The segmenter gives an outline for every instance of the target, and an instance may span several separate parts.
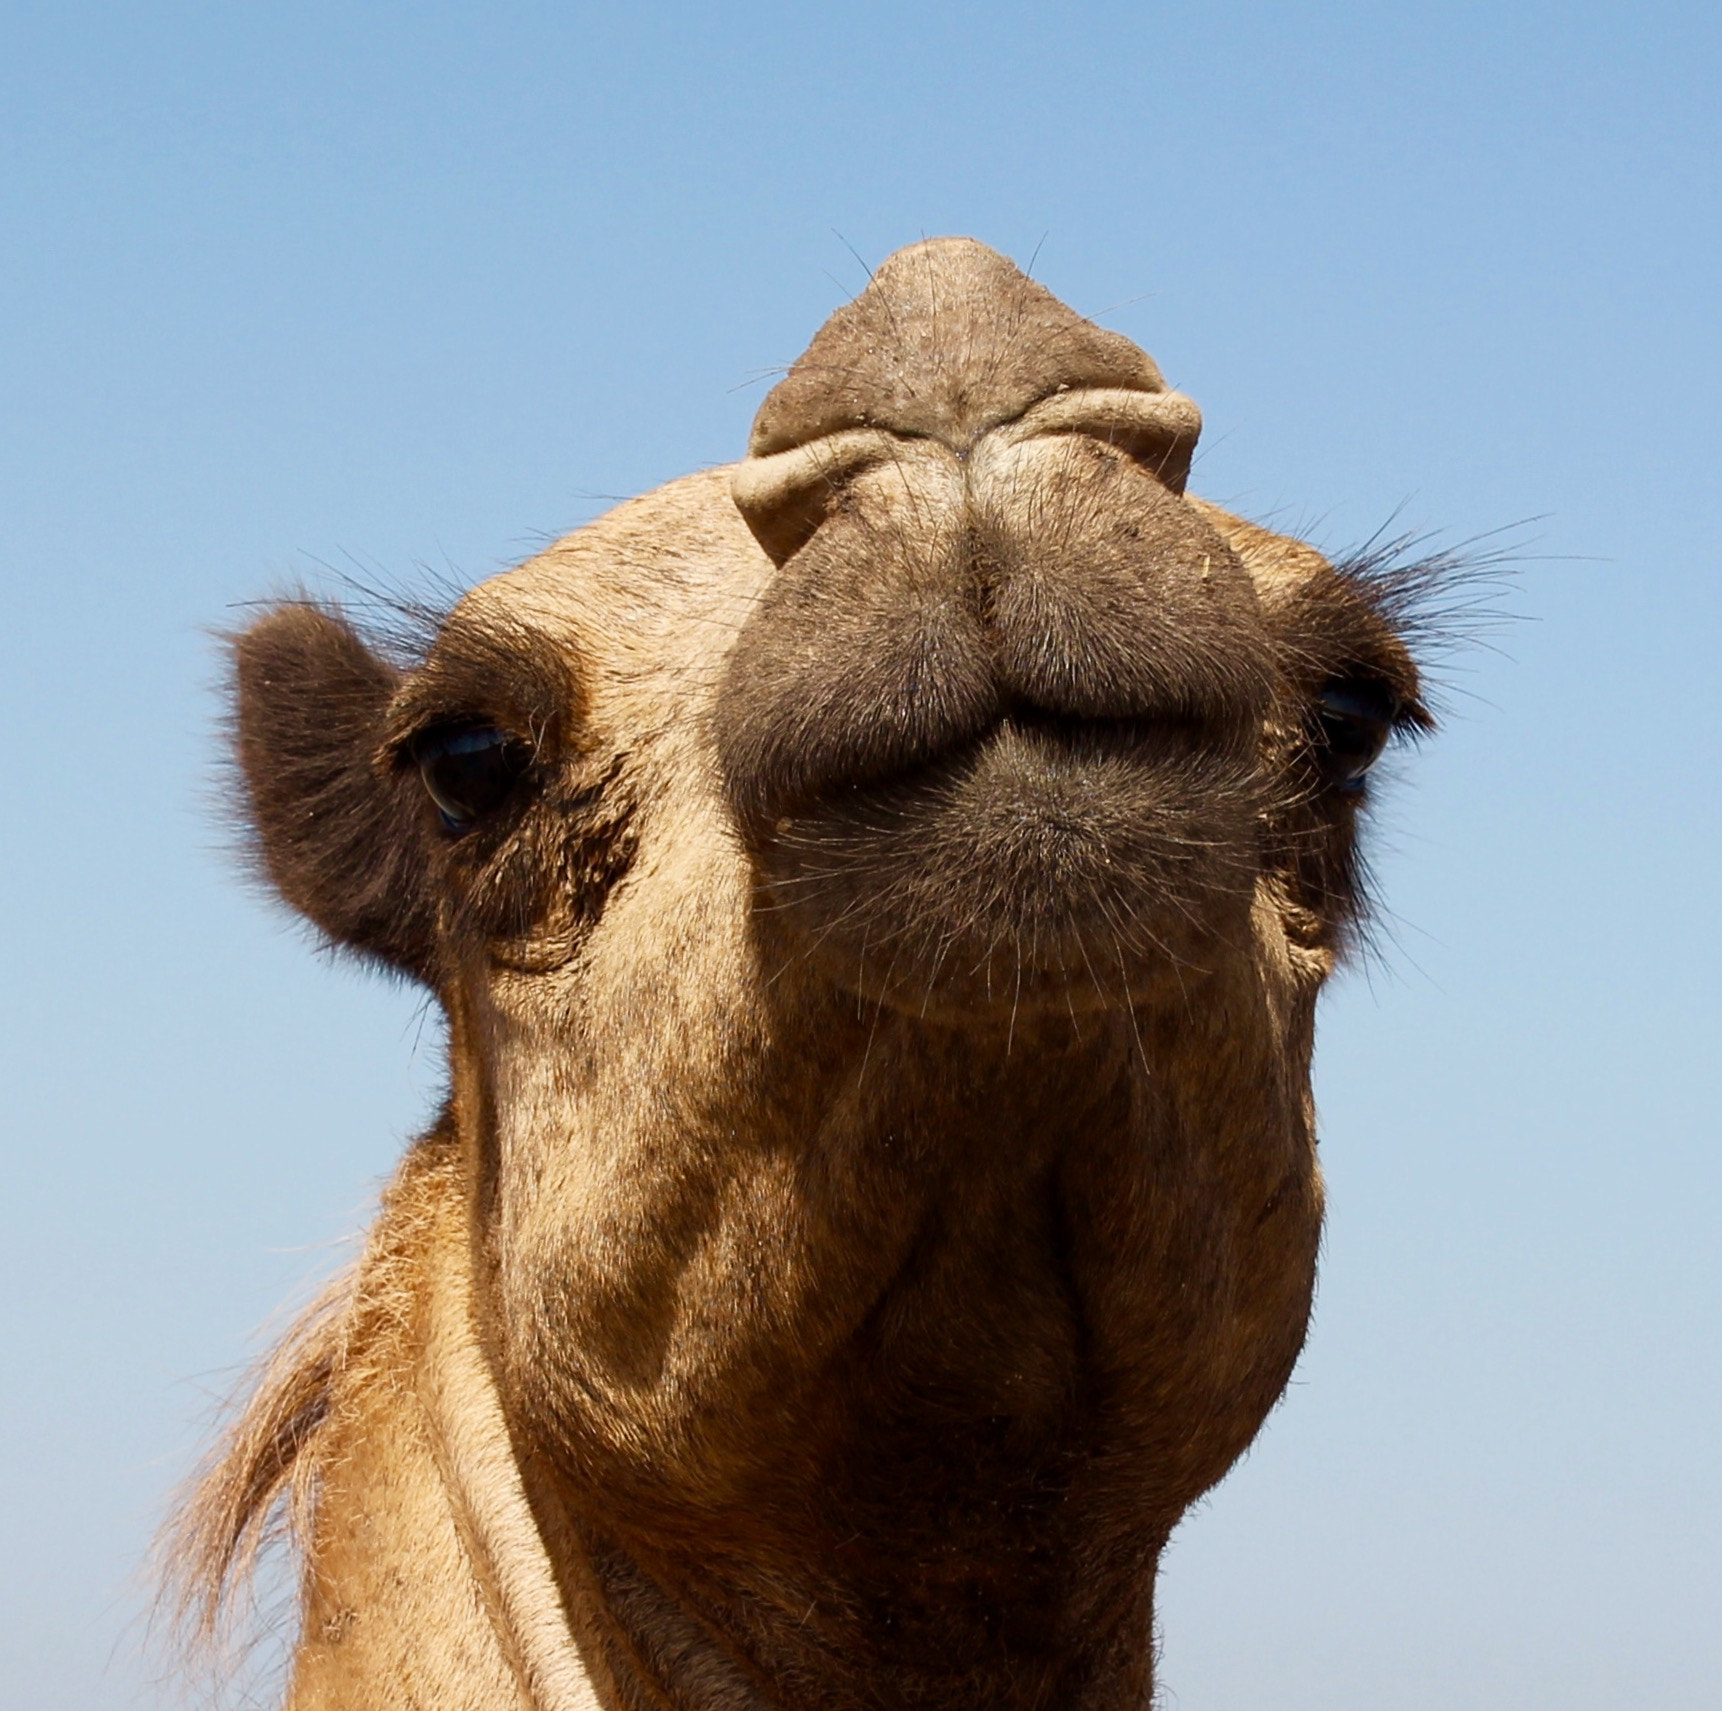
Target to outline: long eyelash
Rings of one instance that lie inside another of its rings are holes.
[[[1491,646],[1490,638],[1515,617],[1498,603],[1512,584],[1511,567],[1529,561],[1534,543],[1524,534],[1537,520],[1530,519],[1444,545],[1429,531],[1392,531],[1392,520],[1358,546],[1331,558],[1336,575],[1365,599],[1409,649],[1423,674],[1436,674],[1436,689],[1445,689],[1443,668],[1474,648]]]

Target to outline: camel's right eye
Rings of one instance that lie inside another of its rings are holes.
[[[1400,711],[1397,698],[1384,685],[1366,680],[1333,680],[1319,693],[1313,713],[1312,730],[1319,764],[1329,783],[1344,794],[1362,790],[1365,777],[1385,749]]]
[[[530,759],[529,747],[491,724],[467,724],[436,728],[421,734],[411,744],[411,755],[446,830],[456,834],[467,830],[483,815],[502,804],[525,771]]]

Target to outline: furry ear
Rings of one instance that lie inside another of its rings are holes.
[[[426,882],[425,809],[418,781],[410,772],[389,773],[374,766],[400,673],[370,650],[340,614],[305,601],[281,604],[233,640],[236,751],[256,857],[273,888],[336,943],[429,983],[435,955],[435,910]]]

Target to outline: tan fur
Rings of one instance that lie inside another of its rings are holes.
[[[1353,844],[1363,792],[1345,744],[1427,722],[1391,611],[1363,580],[1181,492],[1199,418],[1136,347],[1090,326],[981,246],[946,240],[902,253],[824,331],[761,412],[751,459],[636,499],[464,599],[411,671],[383,664],[334,613],[289,604],[238,639],[239,753],[260,862],[281,892],[335,940],[425,980],[449,1017],[451,1108],[402,1166],[357,1271],[283,1348],[187,1515],[181,1559],[210,1611],[282,1501],[301,1524],[304,1621],[288,1699],[296,1711],[395,1705],[582,1711],[1144,1706],[1152,1692],[1154,1566],[1170,1529],[1244,1450],[1289,1377],[1306,1325],[1322,1208],[1308,1081],[1315,997],[1359,908]]]

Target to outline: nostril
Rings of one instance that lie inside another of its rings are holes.
[[[889,433],[864,429],[833,435],[768,456],[752,456],[736,467],[731,483],[731,495],[749,529],[773,561],[781,565],[802,548],[838,504],[848,485],[867,469],[886,461],[899,462],[913,454]]]
[[[1172,391],[1146,392],[1124,388],[1063,388],[1028,408],[1021,416],[998,427],[991,438],[1001,449],[1043,436],[1076,435],[1123,452],[1175,494],[1183,494],[1202,423],[1200,411],[1191,398]]]

